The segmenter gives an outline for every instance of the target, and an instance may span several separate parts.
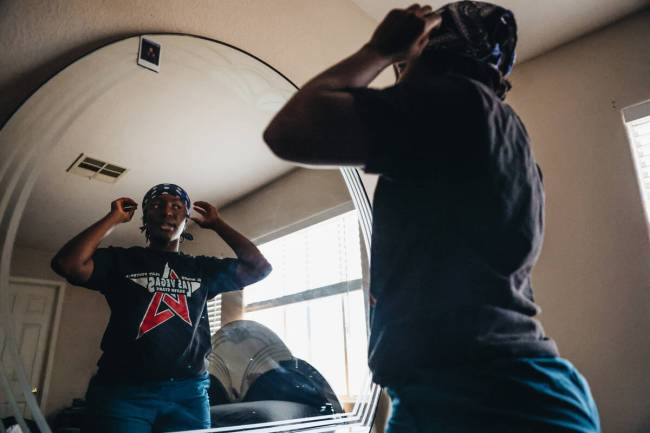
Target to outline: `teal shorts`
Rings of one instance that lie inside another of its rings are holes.
[[[83,433],[139,433],[168,432],[211,428],[208,395],[209,380],[206,372],[194,378],[148,382],[136,384],[106,383],[93,378],[86,393],[87,407]]]
[[[493,361],[472,367],[438,369],[430,372],[422,383],[387,388],[392,400],[392,410],[387,426],[388,433],[582,433],[600,433],[599,415],[586,380],[569,361],[555,357],[542,358],[516,358]]]

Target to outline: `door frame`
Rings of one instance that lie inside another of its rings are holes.
[[[50,287],[55,290],[55,300],[52,319],[49,335],[46,346],[46,354],[42,371],[42,378],[39,382],[40,390],[37,400],[42,412],[46,413],[46,406],[48,397],[55,352],[61,318],[65,293],[66,283],[61,281],[41,279],[28,277],[16,276],[10,276],[9,280],[10,284],[31,284]]]

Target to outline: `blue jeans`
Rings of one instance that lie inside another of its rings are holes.
[[[86,422],[82,431],[86,433],[138,433],[167,432],[183,430],[211,428],[208,397],[209,378],[206,373],[194,378],[151,382],[135,384],[113,384],[99,383],[94,377],[91,381],[86,396],[87,403]]]
[[[387,389],[392,401],[392,411],[387,426],[387,433],[484,433],[600,433],[600,425],[598,412],[586,381],[571,363],[561,358],[551,357],[547,358],[517,358],[494,361],[472,367],[441,369],[431,372],[421,384],[401,386]]]

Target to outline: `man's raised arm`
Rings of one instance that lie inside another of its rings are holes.
[[[111,211],[100,220],[66,243],[52,259],[51,266],[55,272],[73,284],[86,283],[90,278],[94,270],[94,264],[92,258],[100,243],[117,225],[130,221],[137,207],[137,203],[130,198],[119,198],[111,203]]]
[[[391,11],[374,33],[370,41],[354,54],[323,72],[311,80],[294,95],[273,119],[264,133],[264,139],[272,151],[280,158],[307,165],[347,165],[360,166],[365,162],[369,151],[368,137],[355,109],[353,96],[346,89],[367,87],[383,69],[395,63],[405,61],[419,56],[428,41],[428,35],[440,22],[440,17],[431,13],[431,7],[414,5],[407,9]]]
[[[193,204],[195,212],[191,218],[193,220],[203,228],[213,229],[232,249],[235,253],[239,261],[239,264],[236,271],[236,277],[240,286],[247,286],[263,279],[272,271],[272,266],[254,244],[243,235],[227,224],[221,217],[216,208],[209,203],[202,201],[198,201]]]

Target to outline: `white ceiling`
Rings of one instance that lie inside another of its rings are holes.
[[[292,166],[274,157],[262,141],[262,131],[274,113],[288,100],[294,89],[286,80],[262,63],[231,48],[207,40],[183,36],[151,36],[162,45],[160,74],[136,65],[139,38],[133,38],[110,45],[82,59],[61,73],[37,92],[0,133],[0,139],[15,142],[22,140],[55,145],[54,150],[47,156],[26,208],[17,236],[17,245],[53,251],[108,212],[112,201],[119,197],[131,197],[139,203],[147,190],[157,183],[176,183],[186,189],[193,200],[208,201],[220,208],[291,170]],[[114,185],[65,172],[80,153],[129,169]],[[119,245],[141,244],[144,240],[139,230],[141,212],[137,211],[134,220],[111,235],[111,243]]]
[[[518,24],[518,47],[517,54],[519,63],[525,61],[599,28],[614,22],[623,17],[650,4],[648,0],[501,0],[494,2],[513,11]],[[365,12],[378,22],[393,8],[406,7],[416,2],[410,0],[351,0]],[[437,9],[450,1],[434,0],[420,3],[428,4]]]

